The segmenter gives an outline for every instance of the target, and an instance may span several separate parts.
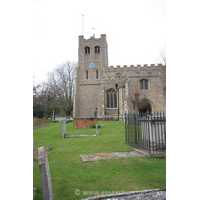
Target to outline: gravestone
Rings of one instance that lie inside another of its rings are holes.
[[[63,119],[62,122],[62,138],[65,138],[66,130],[66,119]]]
[[[98,124],[96,124],[96,135],[99,135]]]
[[[53,200],[53,194],[51,180],[50,171],[48,161],[47,154],[44,146],[38,148],[38,162],[40,174],[41,184],[42,185],[43,197],[44,200]]]

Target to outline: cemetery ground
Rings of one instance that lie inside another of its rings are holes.
[[[82,199],[91,196],[99,195],[103,192],[123,192],[143,190],[159,188],[162,189],[166,187],[166,158],[135,157],[131,158],[107,159],[84,163],[80,155],[81,154],[120,152],[128,152],[133,150],[130,146],[125,143],[125,126],[123,121],[97,121],[102,126],[99,129],[99,136],[80,138],[66,138],[62,139],[62,123],[51,123],[51,126],[39,129],[33,131],[33,135],[35,142],[35,148],[43,146],[51,145],[51,149],[47,152],[54,198],[56,200],[69,200]],[[35,161],[33,171],[33,187],[36,188],[36,194],[34,199],[41,200],[43,199],[39,172],[38,161]],[[96,129],[73,129],[73,122],[66,124],[66,131],[67,135],[92,135],[96,133]]]

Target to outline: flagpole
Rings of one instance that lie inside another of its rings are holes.
[[[92,30],[93,28],[93,36],[95,39],[95,31],[94,33],[95,28],[93,26]]]
[[[84,15],[81,16],[83,16],[82,27],[82,34],[84,37]]]

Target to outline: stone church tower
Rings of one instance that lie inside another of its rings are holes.
[[[96,38],[92,37],[89,39],[84,39],[83,36],[79,36],[78,62],[78,66],[76,70],[75,80],[74,93],[74,103],[73,116],[76,117],[82,117],[80,116],[90,117],[95,115],[95,111],[99,111],[99,101],[101,92],[101,79],[103,67],[108,65],[108,55],[106,35],[102,33],[101,38]]]
[[[124,112],[129,113],[139,112],[140,113],[159,111],[166,112],[166,66],[161,64],[155,65],[154,64],[148,65],[132,65],[128,66],[126,65],[108,66],[108,48],[105,34],[102,34],[100,38],[96,38],[92,37],[88,39],[84,39],[83,36],[79,36],[78,63],[78,67],[76,68],[74,86],[73,109],[73,118],[91,118],[95,116],[99,118],[110,117],[118,118],[118,111],[119,113],[119,119],[122,120],[123,114]],[[116,90],[116,83],[118,87]]]

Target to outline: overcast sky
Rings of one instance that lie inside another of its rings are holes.
[[[45,81],[47,73],[51,71],[60,64],[67,61],[78,61],[78,36],[84,34],[84,38],[90,38],[95,32],[95,37],[99,38],[102,33],[107,35],[109,65],[153,64],[158,62],[159,54],[160,49],[165,47],[166,35],[166,24],[165,20],[166,16],[166,9],[165,0],[135,0],[113,1],[103,0],[99,1],[89,0],[72,0],[74,1],[58,0],[54,1],[48,0],[34,0],[33,21],[34,38],[33,59],[33,73],[35,82]],[[83,20],[84,22],[84,30],[83,27]]]

